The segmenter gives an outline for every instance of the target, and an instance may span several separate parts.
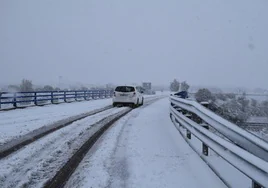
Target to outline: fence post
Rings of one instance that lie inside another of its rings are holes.
[[[95,91],[92,91],[91,93],[91,97],[94,101],[95,97]]]
[[[64,91],[64,102],[67,102],[66,97],[66,91]]]
[[[13,107],[16,108],[17,108],[16,95],[16,93],[14,93],[13,100]]]
[[[34,104],[37,105],[37,93],[35,91],[34,96]]]
[[[77,91],[75,91],[75,101],[77,101]]]
[[[252,181],[252,188],[264,188],[262,186],[253,180]]]
[[[97,93],[98,95],[97,91],[98,93],[97,89],[96,91],[94,91],[93,95],[93,99],[96,100],[97,98]]]
[[[86,93],[86,91],[84,91],[84,100],[87,100]]]
[[[87,92],[87,100],[90,100],[90,93],[88,89]]]
[[[53,98],[54,100],[53,95],[53,91],[51,91],[51,103],[54,104]]]
[[[93,101],[94,98],[93,97],[93,90],[92,89],[90,93],[90,97]]]
[[[101,99],[101,90],[97,91],[99,92],[99,99]]]

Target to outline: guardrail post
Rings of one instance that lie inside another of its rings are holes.
[[[13,100],[13,107],[17,108],[16,95],[16,93],[14,93]]]
[[[1,101],[2,93],[0,91],[0,110],[1,108]]]
[[[208,146],[204,143],[202,143],[202,153],[206,156],[208,156],[208,152],[209,150]],[[201,124],[201,127],[202,125],[205,129],[209,129],[209,126],[206,124]]]
[[[187,128],[187,132],[186,135],[187,133],[187,138],[190,139],[191,139],[191,133]]]
[[[53,95],[53,91],[51,91],[51,103],[54,104],[53,98],[54,100]]]
[[[67,102],[66,97],[66,91],[64,91],[64,102]]]
[[[262,186],[253,180],[252,183],[252,188],[264,188]]]
[[[38,93],[34,92],[34,104],[37,105],[37,94]]]

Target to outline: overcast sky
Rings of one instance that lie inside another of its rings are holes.
[[[0,0],[0,83],[18,83],[23,78],[31,79],[35,83],[45,84],[58,82],[59,75],[71,82],[102,84],[110,82],[119,83],[129,83],[147,81],[151,81],[155,84],[168,84],[172,79],[176,78],[181,81],[185,80],[193,85],[232,86],[243,86],[268,88],[268,0],[262,0],[111,0]]]

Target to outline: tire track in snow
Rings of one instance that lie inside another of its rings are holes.
[[[128,169],[127,160],[122,158],[119,163],[115,156],[119,149],[121,151],[123,146],[119,144],[121,141],[126,139],[125,136],[122,139],[122,133],[130,130],[123,130],[130,125],[128,121],[138,116],[142,109],[147,106],[160,99],[159,97],[149,101],[141,108],[135,109],[121,119],[107,131],[104,134],[91,149],[80,164],[65,186],[65,188],[86,188],[90,187],[99,188],[104,188],[114,187],[113,176],[116,175],[120,181],[120,187],[126,187],[127,180],[128,176]],[[122,170],[118,169],[122,167]]]
[[[111,109],[106,111],[75,122],[69,126],[52,133],[28,146],[17,153],[0,161],[0,187],[6,188],[17,187],[42,187],[44,183],[51,179],[61,166],[63,166],[68,160],[91,135],[99,129],[104,123],[109,122],[112,116],[127,109],[128,108],[118,108],[116,109]],[[101,122],[104,118],[105,122]]]
[[[41,138],[56,131],[69,125],[76,121],[78,121],[87,117],[103,112],[112,108],[112,106],[109,106],[99,109],[86,113],[71,117],[58,121],[46,126],[44,126],[29,133],[23,136],[18,139],[13,140],[0,147],[0,159],[1,159],[9,155],[27,145],[32,143]]]

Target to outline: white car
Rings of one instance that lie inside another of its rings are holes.
[[[129,105],[132,107],[136,107],[142,105],[144,101],[143,92],[142,88],[138,86],[117,86],[114,91],[113,102],[113,106],[124,105]]]

